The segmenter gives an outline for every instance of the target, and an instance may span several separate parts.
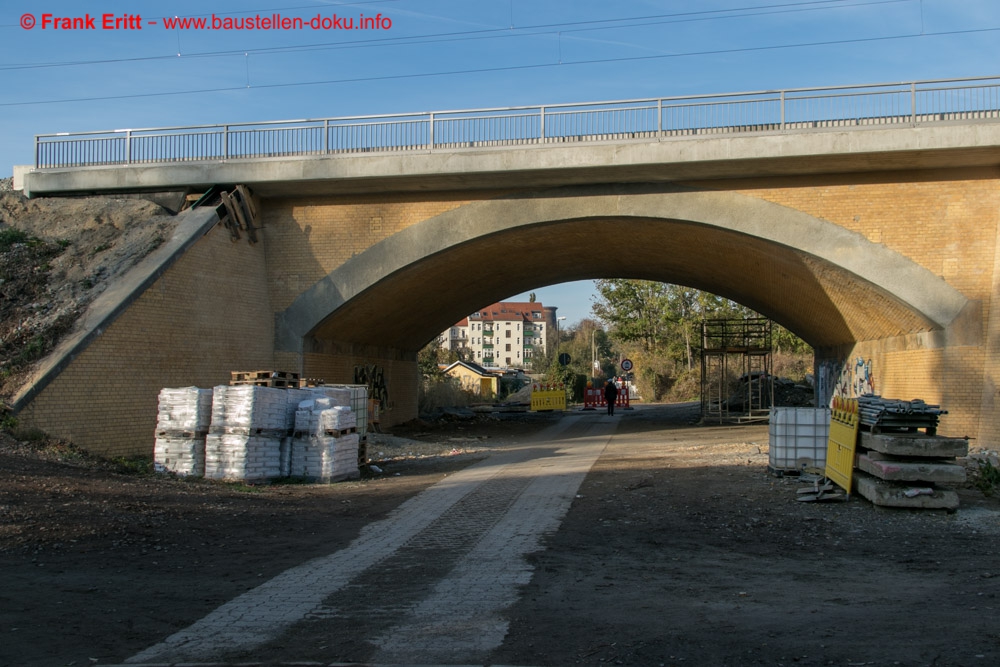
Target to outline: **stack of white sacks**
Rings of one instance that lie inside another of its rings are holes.
[[[351,408],[353,402],[365,405],[364,387],[291,389],[251,386],[223,386],[211,390],[192,387],[161,390],[154,460],[157,471],[227,480],[262,481],[291,476],[317,481],[329,482],[359,478],[359,442],[357,415]]]
[[[301,402],[308,400],[315,395],[312,389],[288,389],[286,400],[286,422],[288,426],[286,434],[281,440],[279,452],[280,477],[287,477],[291,475],[291,457],[293,438],[293,430],[295,423],[295,416]]]
[[[160,472],[171,472],[181,476],[200,476],[204,475],[206,438],[211,417],[213,390],[194,387],[179,388],[163,388],[158,397],[158,414],[154,450],[154,468]]]
[[[294,435],[290,442],[291,462],[290,475],[316,481],[332,482],[359,477],[360,473],[358,468],[359,436],[357,432],[357,417],[350,407],[352,394],[349,389],[319,387],[315,389],[313,398],[301,401],[295,414]]]
[[[251,481],[262,481],[280,477],[280,442],[288,432],[287,411],[287,389],[243,385],[239,386],[218,386],[214,388],[210,431],[206,441],[205,477],[212,479],[229,479]]]

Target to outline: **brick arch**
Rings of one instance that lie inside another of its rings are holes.
[[[405,229],[352,258],[302,293],[276,320],[276,350],[300,352],[308,339],[356,342],[406,350],[427,341],[472,310],[515,293],[559,282],[602,277],[640,278],[687,285],[732,298],[780,322],[818,348],[947,328],[967,303],[966,298],[933,273],[900,254],[844,228],[793,209],[740,194],[656,185],[570,187],[470,203]]]

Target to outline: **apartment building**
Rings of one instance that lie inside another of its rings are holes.
[[[544,357],[546,346],[551,338],[549,332],[554,330],[557,307],[546,307],[537,302],[498,302],[477,311],[457,323],[439,337],[439,344],[449,350],[468,350],[470,360],[487,368],[519,368],[532,367],[533,361]]]

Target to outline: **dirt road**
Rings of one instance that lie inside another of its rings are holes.
[[[1000,584],[1000,502],[968,487],[960,490],[962,506],[956,514],[881,510],[858,498],[839,504],[796,503],[797,480],[767,474],[767,427],[691,427],[689,408],[659,407],[617,415],[603,452],[574,494],[563,522],[527,559],[533,569],[504,613],[507,637],[480,662],[521,665],[609,664],[1000,665],[1000,626],[995,622]],[[118,474],[85,462],[74,465],[7,443],[0,452],[0,665],[120,664],[293,567],[346,549],[361,531],[422,490],[492,456],[501,456],[558,423],[558,414],[403,430],[370,448],[384,473],[372,479],[330,486],[280,485],[257,488]],[[330,642],[328,634],[303,632],[304,624],[242,661],[366,661],[377,655],[372,639],[390,629],[369,616],[311,619],[328,629],[335,622],[352,641]],[[407,604],[431,591],[444,574],[431,558],[394,569],[373,570],[353,588],[358,598],[407,586]],[[561,446],[570,449],[582,432],[567,431]],[[607,417],[586,414],[566,419],[598,421]],[[492,558],[479,554],[487,572]]]

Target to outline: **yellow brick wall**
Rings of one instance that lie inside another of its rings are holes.
[[[876,341],[856,344],[845,358],[852,364],[857,360],[871,361],[871,370],[875,393],[887,398],[904,400],[921,399],[928,403],[941,405],[949,413],[941,417],[939,431],[943,435],[978,438],[981,426],[980,394],[981,386],[978,380],[984,362],[981,348],[973,347],[898,350],[888,349],[884,343]]]
[[[389,401],[381,409],[381,427],[386,428],[412,419],[417,415],[420,374],[416,361],[397,358],[389,354],[355,354],[321,353],[313,352],[304,354],[305,377],[323,378],[329,384],[354,383],[356,366],[377,366],[383,371]]]
[[[271,303],[276,311],[284,310],[296,297],[349,259],[397,232],[432,217],[459,207],[475,198],[489,199],[491,193],[445,193],[393,194],[327,197],[291,200],[287,199],[266,200],[261,219],[268,250],[268,277]]]
[[[936,274],[971,299],[981,303],[985,322],[990,320],[992,295],[997,291],[997,261],[994,257],[1000,216],[1000,170],[985,168],[915,172],[814,176],[714,181],[689,184],[716,190],[728,190],[793,208],[843,227],[897,251]],[[499,193],[461,192],[330,197],[269,202],[265,216],[270,294],[275,311],[283,309],[299,294],[349,258],[401,229],[474,200],[493,198]],[[894,397],[918,398],[941,403],[950,411],[942,423],[965,434],[975,435],[980,431],[998,433],[1000,419],[983,413],[979,406],[987,397],[1000,396],[995,389],[984,389],[984,365],[993,365],[986,372],[987,382],[1000,387],[1000,362],[995,362],[1000,344],[993,342],[990,355],[985,347],[966,347],[946,350],[900,349],[896,345],[860,344],[855,351],[867,358],[873,357],[879,390]],[[347,378],[356,359],[305,361],[304,367],[337,369]],[[993,316],[992,339],[1000,339],[1000,313]],[[968,393],[982,392],[985,396],[969,400]],[[849,290],[837,297],[850,300]]]
[[[218,226],[197,242],[74,360],[17,417],[24,426],[34,426],[102,456],[152,455],[158,394],[163,387],[228,385],[231,370],[271,369],[273,361],[273,315],[268,303],[263,244],[249,246],[246,240],[232,244],[227,231]]]
[[[977,446],[989,449],[997,449],[1000,445],[1000,243],[994,250],[993,286],[985,320],[987,326],[983,352],[983,375],[979,398],[981,409],[981,424]]]
[[[877,391],[887,397],[905,399],[920,398],[940,405],[950,413],[941,419],[941,433],[974,437],[995,443],[1000,442],[1000,418],[989,399],[998,395],[993,386],[1000,387],[1000,313],[992,313],[993,297],[1000,287],[997,235],[1000,228],[1000,169],[982,168],[863,175],[817,176],[699,183],[706,188],[730,190],[793,208],[839,225],[894,250],[940,276],[969,299],[980,302],[983,314],[983,346],[901,350],[887,342],[863,342],[856,345],[848,358],[872,359]]]
[[[286,309],[296,297],[352,257],[400,230],[473,201],[497,197],[498,192],[441,192],[264,200],[260,218],[262,242],[251,248],[245,240],[233,245],[218,228],[199,241],[21,413],[21,419],[104,455],[149,453],[155,421],[156,395],[162,386],[209,385],[228,382],[229,371],[272,367],[334,382],[353,382],[355,365],[376,364],[385,370],[390,398],[382,423],[387,426],[416,415],[419,373],[411,351],[364,351],[340,341],[312,341],[305,355],[273,351],[273,315]],[[1000,420],[992,406],[1000,402],[1000,311],[991,308],[994,294],[1000,291],[1000,254],[996,243],[1000,217],[1000,171],[993,169],[721,181],[697,184],[708,189],[729,190],[790,207],[839,225],[897,251],[939,275],[982,307],[984,345],[935,349],[892,341],[861,341],[850,350],[836,351],[845,359],[872,358],[877,391],[892,398],[918,398],[941,403],[949,412],[941,429],[953,434],[997,438]]]
[[[285,309],[297,297],[346,261],[399,231],[470,202],[497,196],[494,192],[391,193],[374,195],[317,197],[292,200],[284,199],[265,200],[260,220],[267,249],[267,270],[270,302],[275,313]],[[297,370],[304,377],[321,378],[330,383],[353,383],[355,366],[374,364],[384,369],[390,405],[384,406],[381,416],[383,428],[416,417],[420,374],[415,360],[402,358],[403,354],[383,350],[372,354],[348,352],[310,352],[301,357],[295,353],[275,352],[275,363],[282,368]]]
[[[970,299],[987,299],[992,292],[994,253],[1000,204],[1000,171],[991,168],[883,174],[818,176],[699,183],[703,187],[736,192],[793,208],[859,233],[869,240],[895,250],[940,276]]]

